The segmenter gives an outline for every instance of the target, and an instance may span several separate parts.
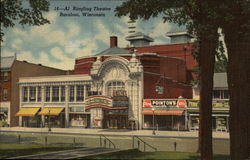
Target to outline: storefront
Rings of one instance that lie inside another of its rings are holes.
[[[26,127],[54,127],[59,128],[64,127],[65,121],[65,113],[63,112],[64,108],[56,107],[51,108],[49,107],[44,108],[32,107],[22,107],[16,115],[17,116],[19,116],[21,120],[21,126]]]
[[[58,107],[45,107],[47,108],[42,108],[42,109],[39,113],[40,116],[44,116],[44,124],[42,124],[42,126],[47,127],[61,128],[65,127],[65,115],[64,108]]]
[[[215,131],[229,131],[229,107],[228,100],[213,100],[212,119],[212,129]],[[199,101],[197,100],[187,100],[188,102],[188,108],[189,126],[189,130],[198,130],[199,128]]]
[[[83,107],[70,107],[69,110],[69,127],[76,128],[89,128],[90,126],[90,112],[85,112],[85,108]]]
[[[20,124],[24,127],[41,127],[41,116],[38,116],[37,114],[40,110],[40,108],[36,107],[24,107],[19,110],[19,112],[15,115],[21,117],[22,119],[22,124]]]
[[[187,105],[186,104],[186,100],[182,99],[145,99],[143,105],[143,109],[142,113],[144,118],[144,124],[143,128],[146,129],[167,130],[186,130],[187,128],[187,113],[186,109]]]

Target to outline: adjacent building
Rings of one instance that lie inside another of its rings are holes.
[[[212,120],[212,126],[214,130],[218,131],[228,131],[229,129],[229,96],[227,78],[227,74],[225,73],[215,73],[214,76],[214,80],[213,99]],[[200,89],[198,85],[193,87],[193,100],[188,100],[188,109],[190,124],[190,129],[198,129],[199,125],[199,107]]]
[[[66,71],[61,70],[49,67],[43,66],[40,64],[36,64],[30,63],[26,61],[21,61],[17,60],[15,56],[11,56],[7,57],[1,57],[1,65],[0,72],[1,70],[0,85],[0,120],[2,124],[12,126],[17,126],[18,124],[18,117],[15,116],[16,114],[19,110],[19,89],[18,82],[20,77],[24,77],[31,76],[35,77],[36,76],[49,75],[47,76],[56,75],[61,75],[66,74]]]

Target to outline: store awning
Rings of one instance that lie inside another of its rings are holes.
[[[172,115],[179,116],[183,115],[183,112],[185,111],[181,110],[154,110],[154,114],[152,110],[144,110],[143,109],[142,114],[147,115],[154,115],[152,114],[157,115]]]
[[[37,108],[31,108],[25,107],[27,108],[21,108],[17,114],[16,112],[16,116],[35,116],[35,115],[39,110],[40,108],[35,107]]]
[[[49,108],[44,108],[40,111],[42,112],[39,112],[39,115],[46,115],[57,116],[61,113],[64,108],[58,108],[60,107],[51,108],[53,107]]]

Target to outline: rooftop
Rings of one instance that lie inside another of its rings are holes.
[[[134,52],[127,50],[117,47],[111,47],[113,48],[109,48],[97,54],[96,55],[96,56],[107,55],[118,55],[131,54]]]
[[[150,37],[146,35],[141,32],[136,32],[138,33],[131,34],[131,35],[126,37],[126,40],[131,41],[141,39],[148,40],[146,41],[153,42],[154,41],[153,38]]]
[[[1,57],[1,64],[0,68],[3,69],[9,69],[13,66],[12,65],[14,62],[16,58],[15,56],[9,56],[7,57]]]

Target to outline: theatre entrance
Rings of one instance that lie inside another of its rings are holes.
[[[104,117],[103,124],[104,128],[119,129],[124,129],[128,128],[129,123],[128,122],[128,117],[127,110],[105,110],[104,113]]]

